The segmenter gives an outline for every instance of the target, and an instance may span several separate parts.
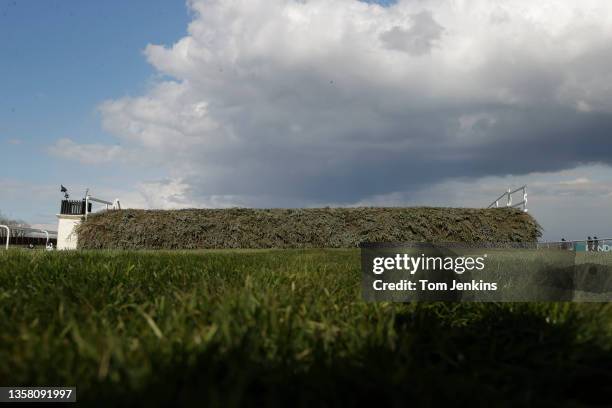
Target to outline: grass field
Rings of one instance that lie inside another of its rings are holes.
[[[610,406],[612,396],[612,304],[547,303],[543,304],[363,303],[360,293],[359,250],[284,250],[180,252],[88,252],[52,253],[17,250],[0,253],[0,385],[77,385],[79,401],[99,406],[192,404],[198,402],[205,406],[268,405],[353,405],[370,403],[383,406],[451,402],[455,404],[490,405]]]

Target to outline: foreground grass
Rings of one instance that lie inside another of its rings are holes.
[[[355,250],[274,250],[262,251],[173,252],[89,252],[55,253],[16,251],[0,254],[0,385],[77,385],[79,401],[100,405],[185,405],[199,401],[209,406],[357,404],[397,405],[448,402],[476,405],[608,405],[612,399],[612,306],[608,304],[480,304],[420,303],[416,304],[364,303],[360,297],[359,253]]]

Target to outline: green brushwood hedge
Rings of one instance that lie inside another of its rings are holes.
[[[301,209],[243,209],[124,210],[104,212],[89,216],[77,229],[79,249],[150,249],[249,248],[346,248],[355,247],[364,242],[418,241],[439,242],[535,242],[540,235],[540,226],[531,216],[516,209],[419,208],[323,208]]]

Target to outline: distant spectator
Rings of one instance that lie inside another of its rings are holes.
[[[599,241],[598,237],[595,236],[594,238],[593,245],[593,250],[595,251],[599,251]]]
[[[591,237],[589,236],[588,235],[587,242],[587,248],[586,246],[587,251],[592,251],[592,246],[593,242]]]
[[[561,248],[562,250],[566,250],[569,249],[568,243],[567,242],[565,238],[562,238],[561,241]]]

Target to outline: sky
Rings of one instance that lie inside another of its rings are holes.
[[[595,0],[407,0],[375,2],[352,0],[302,0],[78,1],[0,1],[0,212],[36,225],[53,226],[61,198],[59,183],[68,187],[73,198],[81,198],[88,187],[93,195],[133,208],[377,206],[438,206],[485,207],[505,190],[527,184],[529,211],[543,227],[545,241],[612,235],[612,3]]]

